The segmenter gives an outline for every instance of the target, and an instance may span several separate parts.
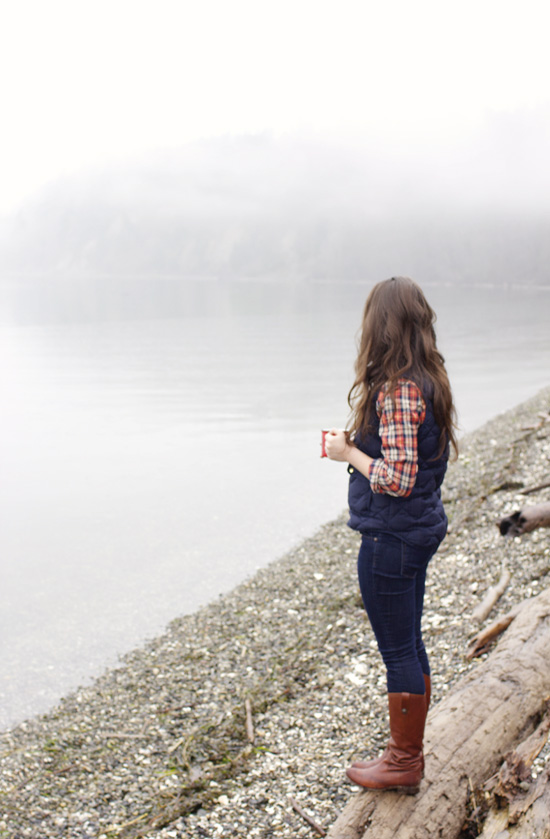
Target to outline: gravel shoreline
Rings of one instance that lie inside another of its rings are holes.
[[[344,770],[352,757],[376,755],[387,737],[384,670],[361,605],[356,578],[357,534],[347,529],[344,514],[276,562],[198,612],[171,622],[165,634],[125,657],[90,686],[74,692],[51,711],[0,735],[0,837],[7,839],[113,839],[120,836],[165,839],[200,837],[312,837],[316,832],[292,805],[297,803],[317,824],[329,827],[356,789],[345,780]],[[550,480],[550,388],[495,419],[462,440],[459,460],[451,465],[443,489],[451,530],[429,568],[423,631],[432,667],[434,703],[438,701],[465,671],[478,665],[464,659],[473,628],[471,614],[487,588],[497,580],[505,560],[513,580],[489,620],[550,584],[550,541],[547,529],[514,539],[503,539],[494,525],[502,516],[522,506],[549,500],[550,488],[524,496],[520,491]]]

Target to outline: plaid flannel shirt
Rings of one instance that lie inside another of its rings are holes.
[[[382,457],[374,460],[368,470],[368,476],[372,491],[400,497],[408,497],[414,486],[418,469],[417,433],[419,425],[425,420],[426,406],[420,391],[416,384],[409,380],[400,378],[393,399],[382,389],[377,397],[376,408],[379,419],[379,433],[382,444]]]

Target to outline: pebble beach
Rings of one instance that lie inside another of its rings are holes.
[[[355,566],[360,537],[346,526],[345,512],[293,550],[196,613],[172,621],[164,634],[128,655],[89,686],[70,694],[49,712],[0,734],[0,839],[180,839],[226,837],[313,837],[328,829],[356,790],[346,779],[345,768],[355,758],[376,756],[386,743],[387,725],[384,669],[360,600]],[[460,457],[450,465],[443,488],[450,532],[429,567],[423,628],[432,670],[433,700],[436,704],[465,672],[479,664],[466,658],[469,641],[480,628],[471,614],[506,566],[512,581],[484,624],[550,585],[550,531],[542,529],[520,537],[503,538],[496,525],[501,518],[522,507],[550,500],[550,435],[550,387],[460,440]],[[341,464],[327,463],[327,468],[346,468]]]

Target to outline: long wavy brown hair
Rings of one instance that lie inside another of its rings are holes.
[[[375,404],[380,388],[385,388],[390,395],[394,394],[399,378],[412,379],[432,401],[435,419],[441,431],[438,456],[442,455],[450,442],[457,453],[456,429],[456,413],[443,357],[437,348],[434,325],[436,316],[418,285],[408,277],[393,277],[374,286],[366,300],[355,368],[356,377],[348,396],[351,413],[348,429],[351,435],[369,432]]]

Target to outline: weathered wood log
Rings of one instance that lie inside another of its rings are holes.
[[[503,566],[498,583],[488,589],[483,600],[474,610],[472,614],[473,619],[478,623],[482,623],[492,610],[508,586],[511,578],[510,572]]]
[[[478,787],[500,767],[504,757],[520,739],[535,728],[543,700],[550,692],[550,588],[531,600],[529,609],[522,609],[491,655],[474,670],[458,682],[450,694],[433,708],[428,717],[425,739],[425,776],[417,797],[391,792],[362,791],[352,798],[327,835],[330,839],[418,839],[456,839],[461,831],[472,787]]]
[[[484,785],[485,789],[491,791],[494,800],[500,803],[504,802],[511,806],[513,811],[520,811],[522,806],[521,800],[517,803],[519,799],[525,798],[525,782],[531,779],[531,768],[534,761],[546,744],[550,727],[549,701],[548,697],[545,701],[544,715],[536,730],[512,751],[507,754],[499,772]],[[517,821],[512,811],[511,821]]]
[[[252,711],[252,707],[251,702],[248,696],[245,701],[246,732],[248,741],[252,744],[254,744],[255,738],[255,733],[253,721]]]
[[[537,800],[544,795],[548,779],[545,773],[535,781],[532,781],[531,770],[534,760],[545,746],[550,728],[550,698],[545,701],[544,715],[536,730],[525,740],[507,755],[499,772],[484,785],[485,791],[490,791],[492,802],[491,807],[485,819],[482,832],[478,834],[479,839],[495,839],[503,835],[515,835],[516,825],[520,826],[531,818],[529,812]],[[545,818],[550,827],[550,810]],[[512,833],[502,834],[511,828],[515,828]]]
[[[530,783],[526,779],[524,783],[530,788],[522,795],[518,795],[510,804],[508,811],[508,825],[512,826],[519,823],[535,802],[544,793],[544,787],[549,779],[545,776]],[[550,824],[550,811],[547,815],[547,820]]]
[[[524,489],[519,492],[520,495],[526,495],[534,493],[546,488],[550,487],[550,480],[541,483],[533,486],[528,487]]]
[[[515,618],[521,609],[531,599],[528,599],[512,608],[510,611],[496,619],[487,627],[476,635],[470,642],[469,648],[466,656],[468,660],[479,656],[488,651],[489,647],[494,640],[505,631]]]
[[[521,818],[515,827],[510,827],[508,831],[510,839],[534,839],[550,839],[550,778],[547,770],[543,775],[539,776],[535,792],[536,798],[526,812]]]
[[[478,839],[531,839],[550,839],[550,782],[549,771],[547,768],[533,784],[523,804],[523,808],[516,821],[511,823],[509,813],[505,810],[491,811],[485,821],[482,832],[478,834]]]
[[[500,520],[498,525],[501,535],[506,536],[516,536],[525,534],[541,527],[550,527],[550,502],[545,502],[540,504],[525,507],[518,511]]]
[[[289,798],[292,808],[322,837],[326,836],[326,832],[324,828],[308,815],[292,796],[289,796]]]
[[[515,837],[515,839],[532,839],[534,836],[537,839],[550,839],[550,773],[547,769],[537,780],[536,786],[533,794],[534,798],[533,802],[514,828],[509,828],[510,837]]]

